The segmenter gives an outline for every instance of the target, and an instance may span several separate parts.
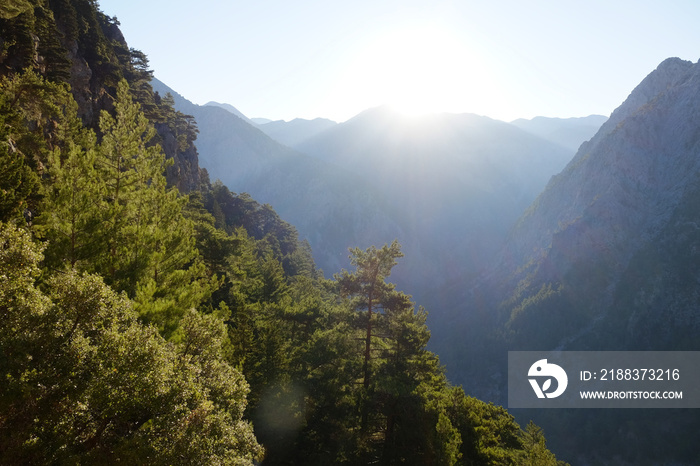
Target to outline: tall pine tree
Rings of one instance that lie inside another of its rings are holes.
[[[49,241],[46,253],[46,265],[52,268],[67,266],[71,268],[92,269],[90,261],[100,250],[100,228],[103,222],[100,216],[99,205],[102,195],[102,190],[95,168],[95,144],[93,138],[86,147],[71,143],[65,156],[57,148],[49,155],[42,213],[37,220],[38,229]]]
[[[448,418],[438,410],[427,409],[447,386],[444,376],[435,356],[425,349],[430,335],[425,323],[426,313],[420,308],[417,313],[409,296],[395,289],[395,285],[385,281],[402,255],[398,241],[379,249],[371,247],[364,251],[357,248],[351,250],[351,264],[357,268],[354,272],[343,271],[335,276],[340,295],[354,312],[353,323],[361,344],[362,370],[358,378],[361,387],[356,394],[360,411],[360,423],[356,440],[356,448],[362,461],[390,464],[408,462],[430,464],[452,464],[458,456],[459,434]]]

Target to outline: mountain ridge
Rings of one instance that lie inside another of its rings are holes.
[[[301,153],[270,138],[256,125],[250,124],[220,107],[195,105],[161,82],[154,79],[154,88],[160,92],[173,94],[177,109],[194,116],[199,126],[198,145],[201,164],[210,174],[212,180],[219,179],[236,192],[247,192],[263,203],[271,204],[281,217],[293,224],[299,230],[300,236],[310,241],[318,265],[325,270],[338,270],[348,266],[347,251],[351,247],[385,243],[402,236],[402,228],[374,193],[374,189],[357,176],[348,171]],[[343,206],[344,210],[335,206]]]
[[[334,121],[323,118],[316,118],[311,120],[298,118],[289,121],[279,120],[258,124],[260,129],[273,139],[289,147],[293,147],[333,126],[338,124]]]
[[[700,237],[696,221],[700,213],[697,201],[700,186],[700,64],[672,58],[664,61],[640,83],[590,141],[584,143],[570,163],[552,180],[516,223],[492,267],[452,301],[451,329],[434,328],[438,352],[458,383],[464,383],[471,392],[495,402],[504,402],[507,351],[541,350],[624,351],[697,351],[700,320],[698,293]],[[700,429],[700,420],[690,412],[679,412],[672,424],[656,411],[642,415],[632,424],[624,414],[612,415],[607,423],[589,431],[594,420],[580,412],[557,418],[546,413],[530,413],[536,422],[552,433],[552,446],[576,452],[582,464],[641,464],[675,460],[680,464],[694,464],[696,456],[683,432]],[[656,442],[675,446],[661,453],[644,447],[602,446],[606,438],[620,437],[640,438],[652,432]],[[574,423],[587,433],[576,439],[558,434]],[[482,362],[465,362],[462,355],[479,352]],[[612,452],[619,454],[619,462],[609,463]],[[492,379],[489,387],[473,382]]]
[[[344,123],[339,124],[295,147],[300,151],[351,170],[378,185],[385,186],[383,195],[397,211],[401,211],[420,237],[436,234],[448,243],[458,241],[469,243],[469,262],[480,262],[469,271],[480,268],[495,249],[511,223],[545,185],[550,176],[562,168],[570,156],[566,150],[504,122],[472,114],[441,114],[417,118],[406,118],[386,107],[377,107],[363,112]],[[475,244],[474,231],[484,231]],[[452,260],[459,261],[453,250]]]
[[[657,207],[655,217],[661,220],[675,198],[664,195],[673,193],[672,186],[680,184],[672,177],[663,177],[666,162],[655,155],[666,154],[670,157],[682,149],[674,143],[678,138],[663,138],[663,132],[674,133],[684,126],[686,131],[692,131],[692,126],[683,125],[683,117],[686,113],[686,109],[681,108],[673,121],[667,118],[666,126],[654,128],[655,123],[644,121],[645,114],[660,104],[666,93],[688,76],[690,62],[680,63],[672,58],[665,61],[636,87],[625,101],[602,126],[594,138],[584,144],[562,173],[552,180],[545,191],[537,200],[538,210],[532,209],[523,216],[511,235],[512,240],[517,245],[513,252],[520,262],[526,262],[528,258],[524,251],[541,251],[547,247],[546,239],[557,232],[560,223],[569,224],[586,213],[586,209],[590,209],[589,216],[603,215],[606,207],[599,199],[594,206],[593,201],[596,196],[601,176],[605,177],[611,189],[616,189],[617,196],[607,196],[622,198],[628,195],[621,190],[633,188],[618,183],[632,184],[637,183],[651,184],[656,181],[666,183],[668,189],[654,192],[664,200]],[[582,172],[591,162],[585,163],[594,150],[604,151],[611,159],[627,147],[635,147],[645,158],[639,158],[621,173],[614,173],[606,169],[604,158],[599,156],[600,161],[587,172]],[[579,184],[578,190],[557,189],[557,185],[566,177],[577,177]],[[528,224],[546,225],[546,236],[539,233],[528,235],[527,231],[535,231]],[[629,119],[636,119],[635,123],[645,125],[645,130],[631,132]],[[536,212],[553,212],[562,212],[557,216],[538,216]],[[676,174],[682,179],[689,172],[679,169]],[[669,67],[677,72],[669,74]]]
[[[395,276],[400,286],[416,289],[415,284],[440,283],[451,276],[460,277],[473,275],[484,266],[517,216],[573,154],[564,148],[507,123],[472,114],[454,115],[447,114],[424,118],[402,118],[387,107],[369,109],[344,123],[328,125],[326,129],[290,148],[263,136],[267,124],[252,126],[239,119],[229,122],[222,108],[196,106],[180,96],[174,98],[181,111],[195,116],[200,128],[198,143],[202,165],[236,191],[250,192],[255,198],[272,205],[279,214],[298,228],[301,236],[309,239],[317,262],[322,269],[333,270],[347,267],[347,247],[387,243],[399,238],[407,257],[397,268]],[[440,249],[435,244],[462,244],[458,254]],[[331,146],[310,150],[316,142],[330,141]],[[517,136],[515,143],[505,134]],[[313,197],[303,191],[317,193]],[[450,275],[440,270],[452,270]]]
[[[609,118],[601,115],[590,115],[585,117],[561,118],[553,118],[537,116],[531,119],[519,119],[509,122],[512,124],[531,133],[561,145],[572,151],[576,152],[582,142],[589,140],[593,137],[603,123]]]
[[[250,123],[251,121],[249,118],[232,105],[227,103],[221,103],[213,101],[209,101],[202,106],[207,107],[218,107],[222,108],[227,111]]]

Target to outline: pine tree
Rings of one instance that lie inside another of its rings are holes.
[[[31,208],[38,195],[39,187],[39,180],[36,174],[25,162],[24,156],[16,150],[9,139],[5,137],[0,140],[0,221],[6,221],[20,218],[25,211]],[[0,127],[4,124],[0,115]]]
[[[30,220],[37,210],[41,196],[39,177],[42,173],[48,159],[56,149],[66,151],[73,140],[81,134],[81,124],[77,116],[77,106],[65,85],[48,82],[28,69],[24,73],[0,79],[0,86],[0,165],[0,217],[4,220],[21,218],[23,214]]]
[[[126,82],[122,81],[118,86],[114,117],[104,111],[99,124],[104,137],[98,147],[96,165],[104,194],[102,231],[105,247],[98,264],[98,269],[114,288],[125,291],[135,300],[140,313],[147,321],[155,323],[164,335],[171,335],[185,311],[207,300],[217,285],[216,280],[207,278],[205,268],[197,250],[193,223],[182,214],[188,199],[180,196],[175,188],[168,188],[163,174],[168,165],[160,146],[150,144],[155,132],[137,104],[133,102]]]
[[[103,111],[100,120],[100,129],[103,134],[98,150],[97,167],[101,181],[105,186],[105,204],[103,234],[108,249],[102,259],[101,271],[115,288],[126,290],[130,296],[134,296],[136,283],[146,266],[144,246],[148,217],[144,190],[148,188],[151,179],[160,175],[164,169],[164,158],[158,146],[147,146],[148,142],[153,138],[155,132],[146,118],[140,111],[138,104],[133,104],[126,81],[119,82],[115,104],[115,116]]]
[[[396,300],[396,293],[393,285],[385,282],[385,278],[389,276],[392,268],[397,264],[396,259],[403,256],[398,242],[394,241],[390,246],[386,245],[379,250],[373,246],[364,251],[358,248],[351,249],[351,264],[356,267],[356,272],[350,273],[344,270],[335,276],[339,286],[341,296],[350,298],[354,309],[359,313],[357,320],[358,324],[364,328],[364,345],[362,379],[362,383],[366,390],[370,387],[373,373],[372,368],[372,361],[373,339],[377,333],[377,326],[383,323],[381,314],[392,299]]]
[[[101,250],[98,242],[100,238],[99,229],[102,225],[100,214],[100,204],[102,200],[101,187],[95,169],[95,144],[92,140],[86,148],[71,143],[64,157],[58,149],[52,152],[48,159],[46,184],[42,213],[37,220],[38,228],[49,241],[46,253],[48,266],[55,268],[63,264],[71,268],[93,269],[88,262]]]
[[[409,296],[396,290],[394,285],[385,281],[398,259],[402,256],[399,243],[395,241],[390,245],[385,245],[380,249],[371,247],[364,251],[356,248],[351,250],[351,262],[357,269],[352,273],[345,271],[335,276],[339,292],[355,315],[351,322],[357,330],[362,345],[360,382],[362,387],[356,394],[360,408],[359,436],[356,440],[356,447],[364,461],[379,461],[390,464],[408,461],[429,463],[448,464],[457,457],[457,447],[460,443],[459,434],[441,409],[428,409],[447,387],[443,372],[435,356],[425,349],[430,335],[425,323],[426,313],[422,308],[417,311]]]

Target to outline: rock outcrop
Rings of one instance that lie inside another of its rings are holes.
[[[595,255],[603,257],[618,269],[624,268],[633,254],[645,242],[650,240],[666,223],[685,192],[693,186],[700,164],[700,65],[676,59],[668,59],[642,81],[589,142],[583,144],[574,158],[561,173],[552,179],[545,190],[521,218],[514,229],[499,262],[497,275],[504,276],[509,267],[548,258],[562,276],[573,263]]]
[[[138,87],[137,100],[149,95],[148,101],[139,101],[145,107],[154,107],[152,90],[149,85],[150,71],[141,68],[135,63],[142,54],[129,48],[116,20],[105,15],[92,5],[72,0],[57,0],[50,2],[18,2],[0,10],[0,76],[9,75],[31,69],[51,81],[68,83],[78,107],[78,114],[86,126],[98,129],[101,110],[111,111],[117,83],[125,78],[133,88]],[[176,162],[166,171],[169,184],[176,186],[183,192],[189,192],[199,188],[199,168],[197,151],[190,138],[187,144],[178,143],[173,121],[163,121],[162,117],[147,113],[155,125],[166,156]]]

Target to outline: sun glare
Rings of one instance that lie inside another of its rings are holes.
[[[339,86],[347,105],[368,107],[387,104],[405,115],[421,115],[440,112],[470,112],[486,114],[498,104],[492,96],[497,95],[497,85],[493,79],[478,52],[469,46],[461,35],[435,25],[423,25],[392,30],[372,39],[358,54],[343,74]]]

